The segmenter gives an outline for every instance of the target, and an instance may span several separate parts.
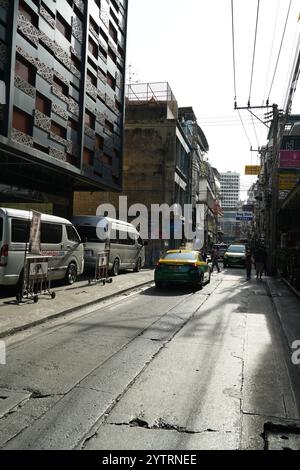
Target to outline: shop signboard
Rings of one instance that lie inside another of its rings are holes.
[[[282,191],[286,191],[291,190],[294,188],[298,181],[300,177],[300,173],[294,172],[288,172],[284,173],[280,173],[279,176],[279,190]]]
[[[261,171],[261,166],[259,165],[249,165],[245,167],[245,175],[250,176],[259,176]]]
[[[297,151],[287,150],[281,150],[280,153],[279,166],[281,169],[290,168],[300,169],[300,151],[296,150]]]

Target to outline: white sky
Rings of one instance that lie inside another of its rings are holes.
[[[168,82],[180,106],[192,106],[210,146],[209,161],[220,171],[239,171],[242,176],[242,189],[248,187],[257,178],[244,176],[244,165],[259,163],[257,153],[250,153],[250,144],[245,134],[237,111],[234,111],[234,93],[231,16],[231,0],[129,0],[127,67],[131,64],[132,75],[132,82]],[[251,106],[261,105],[268,97],[278,55],[290,0],[260,0],[260,9],[254,71],[251,98]],[[247,106],[249,94],[257,8],[257,0],[234,0],[234,21],[235,27],[237,98],[238,106]],[[277,72],[270,97],[270,104],[276,103],[282,107],[300,30],[300,24],[297,20],[300,13],[300,0],[292,0],[292,4]],[[255,129],[249,111],[241,111],[249,139],[254,149],[266,143],[268,129],[255,119]],[[293,104],[293,113],[300,113],[300,80]],[[256,110],[261,117],[267,110]],[[273,36],[274,40],[273,51],[271,55]],[[246,193],[241,193],[243,199]]]

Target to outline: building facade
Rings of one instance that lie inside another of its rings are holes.
[[[224,209],[229,208],[237,207],[239,202],[240,196],[240,174],[233,172],[227,172],[225,173],[221,173],[221,188],[222,206]]]
[[[4,0],[0,0],[0,76],[6,91],[6,99],[1,110],[0,135],[0,162],[2,170],[0,174],[0,205],[34,208],[64,216],[72,216],[73,192],[122,190],[122,147],[127,16],[127,0]]]

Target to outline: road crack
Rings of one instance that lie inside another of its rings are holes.
[[[168,423],[161,418],[160,418],[155,422],[151,425],[146,421],[140,418],[133,418],[130,422],[118,423],[114,423],[110,422],[106,424],[117,426],[125,426],[133,428],[137,427],[150,430],[160,430],[175,431],[179,433],[186,434],[192,434],[213,433],[218,433],[221,431],[209,428],[199,431],[195,431],[176,425]]]

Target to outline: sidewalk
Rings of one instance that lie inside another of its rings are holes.
[[[150,269],[146,269],[138,273],[127,272],[114,278],[112,284],[107,284],[103,287],[102,284],[89,285],[87,281],[81,281],[72,286],[59,286],[52,289],[56,294],[56,298],[52,300],[50,296],[46,295],[40,296],[37,304],[31,301],[17,305],[15,298],[8,298],[0,299],[0,338],[5,337],[17,332],[76,311],[86,307],[90,307],[104,300],[127,292],[151,283],[154,278],[154,271]]]
[[[300,300],[296,294],[290,289],[282,279],[268,278],[267,283],[273,302],[274,307],[281,325],[290,350],[291,356],[296,350],[291,348],[295,341],[300,341]],[[298,370],[300,374],[300,364],[298,364]],[[299,346],[297,348],[299,351]]]

